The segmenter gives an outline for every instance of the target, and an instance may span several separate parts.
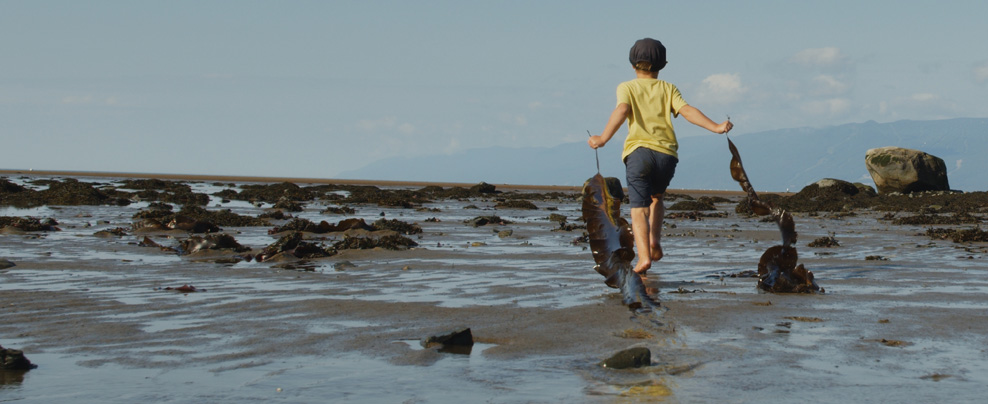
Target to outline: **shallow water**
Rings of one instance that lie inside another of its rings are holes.
[[[63,231],[0,235],[0,257],[19,264],[0,272],[0,296],[27,293],[59,297],[57,306],[9,301],[0,319],[6,323],[32,317],[39,320],[0,329],[0,345],[21,350],[39,367],[0,385],[0,401],[49,402],[251,402],[655,402],[785,402],[797,395],[816,401],[932,401],[947,392],[961,402],[982,397],[988,377],[985,331],[988,311],[988,270],[984,245],[962,245],[925,238],[922,226],[891,226],[870,214],[842,219],[796,215],[800,258],[828,293],[814,296],[769,295],[755,291],[755,279],[730,276],[754,268],[763,251],[779,242],[776,225],[734,215],[733,204],[718,205],[729,217],[699,220],[667,220],[663,245],[666,255],[646,281],[670,312],[656,315],[664,330],[631,315],[627,328],[646,328],[655,338],[625,341],[627,345],[649,345],[658,364],[642,370],[614,371],[596,366],[610,351],[503,354],[494,334],[467,355],[440,353],[414,346],[423,331],[385,312],[357,318],[336,307],[342,303],[413,306],[420,310],[449,309],[566,311],[592,305],[620,305],[615,291],[604,286],[585,244],[573,242],[582,232],[553,231],[559,226],[546,218],[556,212],[577,223],[579,201],[535,202],[539,211],[493,209],[494,201],[476,200],[429,203],[441,213],[358,205],[356,215],[369,223],[382,217],[417,223],[424,229],[417,251],[356,253],[308,262],[309,272],[278,269],[267,263],[216,264],[138,246],[139,235],[101,238],[92,235],[99,230],[128,226],[145,202],[123,207],[64,206],[27,209],[0,208],[0,216],[54,217]],[[264,226],[223,229],[256,251],[276,240]],[[224,203],[214,197],[209,206],[247,215],[261,214],[265,208],[238,201]],[[312,201],[298,217],[335,222],[345,217],[318,213],[328,205]],[[513,225],[472,227],[462,222],[480,215],[499,215]],[[842,243],[837,248],[809,248],[807,242],[832,234]],[[102,339],[71,318],[113,329]],[[195,190],[212,194],[229,186],[196,182]],[[190,284],[206,291],[183,294],[163,289]],[[355,341],[388,333],[402,337],[369,343]],[[156,236],[155,241],[168,246],[184,235]],[[80,327],[80,336],[66,335],[65,327]],[[904,340],[905,346],[884,346],[889,339]],[[497,236],[504,228],[514,232],[507,238]],[[865,261],[876,254],[889,261]]]

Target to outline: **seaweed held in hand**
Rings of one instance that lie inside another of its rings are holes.
[[[605,283],[612,288],[619,288],[623,296],[623,303],[633,310],[649,311],[661,305],[648,295],[640,275],[633,271],[632,262],[635,256],[634,249],[634,240],[629,224],[620,214],[620,203],[623,197],[619,181],[611,181],[615,186],[609,188],[607,180],[598,173],[584,184],[582,211],[586,224],[590,245],[596,265],[594,269],[605,277]]]
[[[743,166],[737,148],[728,137],[728,143],[732,156],[730,167],[732,178],[739,183],[748,196],[747,200],[752,211],[759,216],[771,215],[779,227],[782,240],[782,245],[770,247],[761,257],[758,264],[758,270],[759,278],[758,287],[763,290],[775,293],[810,293],[824,290],[815,283],[812,272],[806,270],[802,264],[797,265],[797,254],[795,246],[797,234],[792,216],[789,212],[775,207],[770,203],[760,200],[749,180]]]

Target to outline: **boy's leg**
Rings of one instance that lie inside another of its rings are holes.
[[[663,258],[663,251],[661,247],[661,235],[664,216],[664,209],[663,194],[652,195],[652,204],[650,205],[648,219],[650,260],[657,261]]]
[[[649,219],[651,207],[631,207],[632,228],[637,252],[637,262],[634,268],[635,273],[643,274],[649,270],[651,266],[650,234],[649,227],[650,221]]]

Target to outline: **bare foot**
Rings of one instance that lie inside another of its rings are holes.
[[[650,268],[652,263],[646,260],[639,260],[637,265],[633,268],[634,272],[640,275],[644,276]]]
[[[650,247],[650,257],[652,261],[658,261],[662,259],[664,255],[660,244],[656,243],[652,243]]]

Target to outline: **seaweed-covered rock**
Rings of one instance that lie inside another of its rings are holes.
[[[495,206],[495,208],[502,209],[514,209],[533,210],[537,210],[538,208],[535,204],[530,201],[526,200],[518,199],[513,200],[507,200],[498,202]]]
[[[827,236],[825,237],[821,237],[816,239],[808,244],[808,247],[823,248],[839,247],[840,243],[836,239],[835,237],[831,236]]]
[[[58,222],[51,218],[46,219],[43,221],[39,219],[30,217],[25,218],[19,217],[0,216],[0,228],[9,227],[22,231],[28,232],[47,231],[59,231]]]
[[[285,235],[280,238],[274,243],[266,247],[255,257],[258,262],[267,261],[277,256],[288,256],[298,259],[309,259],[333,256],[337,253],[336,248],[327,248],[319,244],[305,241],[302,233],[296,231]]]
[[[295,218],[282,226],[276,226],[268,231],[269,234],[275,234],[287,231],[300,232],[306,232],[319,234],[344,231],[353,229],[374,230],[374,227],[367,225],[363,219],[356,218],[344,219],[334,225],[322,220],[318,225],[309,220],[304,218]]]
[[[190,217],[182,215],[175,215],[166,225],[169,229],[186,231],[192,233],[214,233],[222,230],[217,226],[210,222],[200,220]]]
[[[471,187],[470,191],[475,194],[492,194],[497,193],[496,188],[494,185],[489,184],[485,182],[481,182]]]
[[[275,209],[281,209],[286,211],[295,212],[300,212],[304,210],[304,205],[296,201],[286,198],[282,198],[272,206]]]
[[[495,215],[489,216],[479,216],[472,219],[468,219],[463,222],[471,225],[474,227],[485,226],[483,225],[493,224],[502,225],[511,224],[511,222],[507,220],[501,218]]]
[[[288,181],[275,184],[255,184],[242,186],[242,190],[234,199],[249,201],[261,201],[274,204],[283,199],[295,201],[307,201],[312,200],[316,197],[318,193],[310,189],[301,187]]]
[[[874,203],[874,193],[862,192],[858,186],[847,181],[832,179],[824,179],[807,186],[792,196],[780,198],[778,205],[788,210],[796,212],[812,212],[816,211],[837,212],[847,211],[858,208],[865,208]]]
[[[244,252],[252,250],[240,244],[234,237],[224,233],[218,234],[211,234],[204,236],[193,236],[187,239],[183,240],[180,244],[183,255],[193,254],[201,251],[210,250],[218,250],[229,249],[235,252]]]
[[[383,218],[374,222],[372,226],[376,230],[392,230],[405,235],[412,235],[422,233],[423,229],[417,224],[412,224],[395,219],[383,219]]]
[[[984,231],[979,228],[973,228],[960,230],[956,229],[936,228],[931,228],[926,231],[926,235],[934,239],[946,240],[949,239],[956,243],[973,242],[988,242],[988,232]]]
[[[349,234],[344,234],[344,239],[334,244],[335,250],[356,249],[366,249],[381,248],[391,250],[405,250],[409,248],[419,246],[416,242],[393,231],[384,230],[358,236]]]
[[[680,201],[673,204],[667,209],[671,210],[698,211],[706,211],[715,210],[716,208],[713,203],[708,200],[683,200],[685,201]]]
[[[95,232],[94,235],[98,237],[122,237],[128,235],[127,230],[121,227],[116,227],[111,229],[106,229]]]
[[[240,215],[226,209],[215,211],[208,210],[200,206],[186,205],[179,212],[173,213],[169,210],[157,209],[142,210],[134,215],[134,219],[153,219],[159,222],[167,224],[173,222],[180,227],[167,226],[171,228],[177,228],[189,231],[183,226],[192,227],[196,221],[202,223],[197,229],[206,231],[191,231],[196,233],[220,231],[218,226],[240,227],[261,226],[267,226],[271,223],[262,218]]]
[[[47,189],[37,191],[23,187],[5,180],[0,186],[0,205],[7,205],[19,207],[33,207],[47,205],[102,205],[106,204],[123,206],[129,204],[128,194],[110,191],[105,192],[97,188],[93,184],[79,181],[72,178],[61,181],[55,180],[40,181],[36,184],[48,185]]]

